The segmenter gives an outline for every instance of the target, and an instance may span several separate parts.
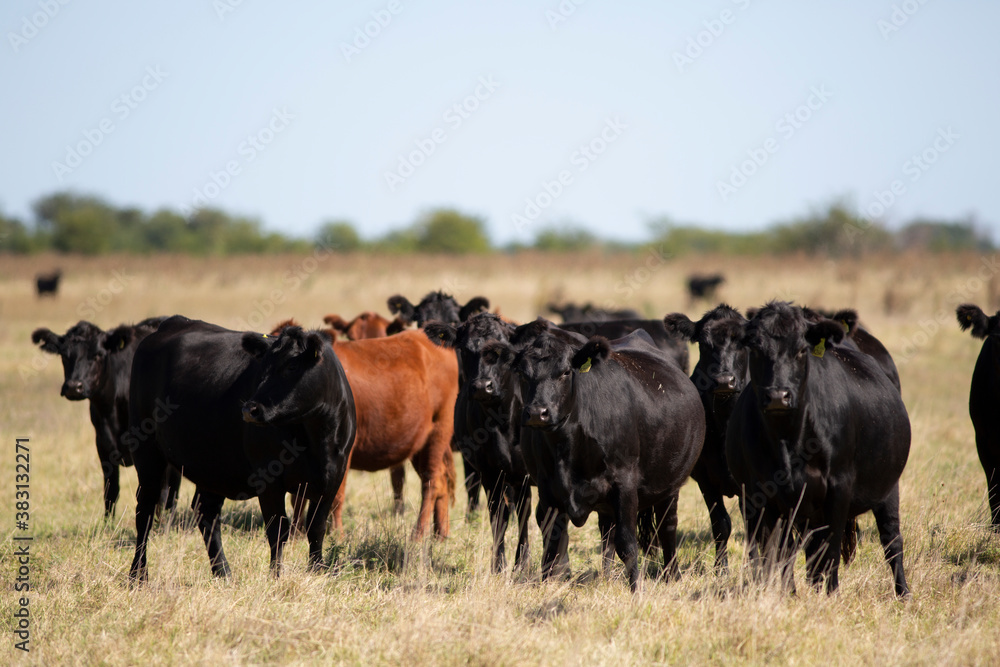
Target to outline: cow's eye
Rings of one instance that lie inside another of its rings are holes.
[[[797,353],[797,358],[800,359],[804,358],[807,353],[808,353],[810,348],[807,346],[803,346]]]
[[[564,378],[568,378],[571,374],[572,371],[571,370],[567,370],[563,372],[561,377]]]

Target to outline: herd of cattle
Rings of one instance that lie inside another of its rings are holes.
[[[738,497],[756,573],[774,572],[789,589],[796,550],[805,549],[809,584],[837,590],[839,564],[855,555],[858,515],[872,511],[898,596],[908,596],[899,519],[899,479],[909,454],[910,426],[895,365],[886,348],[859,323],[856,311],[823,312],[775,301],[743,314],[723,303],[694,321],[679,313],[644,321],[635,312],[552,306],[566,321],[558,325],[541,318],[520,326],[488,311],[489,300],[477,296],[463,306],[442,292],[432,292],[416,305],[400,295],[387,300],[393,322],[369,311],[348,322],[333,314],[324,319],[330,329],[306,331],[289,319],[268,333],[238,332],[181,316],[153,318],[105,331],[83,320],[61,335],[38,328],[31,340],[63,360],[62,395],[70,400],[88,400],[104,477],[104,514],[112,516],[119,493],[119,467],[134,465],[137,471],[136,548],[130,572],[132,580],[145,580],[148,538],[158,507],[173,508],[182,474],[197,486],[192,503],[215,576],[229,574],[218,521],[224,499],[259,499],[276,575],[293,525],[307,534],[310,566],[319,570],[330,515],[339,532],[348,470],[391,470],[396,512],[402,512],[403,463],[411,461],[420,478],[422,495],[414,536],[423,537],[432,522],[435,535],[447,537],[456,484],[453,450],[462,453],[470,509],[484,490],[493,534],[492,568],[505,570],[504,536],[513,511],[519,528],[515,564],[526,563],[533,486],[537,494],[535,517],[543,536],[542,576],[567,573],[568,522],[580,527],[597,512],[605,575],[618,554],[634,591],[639,579],[638,551],[660,547],[666,579],[678,576],[676,548],[678,490],[690,476],[697,482],[708,509],[718,570],[726,570],[731,523],[723,498]],[[989,318],[975,305],[958,307],[958,323],[984,342],[972,379],[970,410],[987,479],[993,529],[1000,530],[1000,371],[1000,313]],[[689,378],[688,342],[699,346],[699,359]],[[287,494],[293,494],[294,521],[286,517]]]

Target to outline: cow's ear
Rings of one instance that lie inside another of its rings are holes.
[[[756,315],[759,309],[755,307],[748,307],[746,310],[746,319],[749,320],[753,319]]]
[[[255,358],[259,359],[263,357],[270,347],[270,337],[265,334],[261,334],[250,332],[246,332],[242,338],[242,343],[243,349]]]
[[[481,354],[482,359],[487,363],[492,365],[501,364],[507,365],[513,361],[515,354],[513,348],[508,344],[502,341],[493,340],[484,345]]]
[[[679,336],[688,341],[694,340],[696,332],[696,325],[684,313],[672,313],[664,316],[664,325],[668,333]]]
[[[990,319],[978,306],[971,304],[962,304],[956,310],[956,314],[959,325],[963,331],[971,329],[971,333],[975,338],[983,339],[988,335],[990,327]]]
[[[516,346],[522,345],[528,341],[532,340],[544,332],[548,331],[550,322],[540,317],[535,320],[517,327],[511,337],[511,343]]]
[[[459,317],[462,322],[479,313],[488,311],[490,304],[489,300],[481,296],[476,296],[469,300],[460,310]]]
[[[54,354],[59,354],[65,337],[56,334],[49,329],[45,328],[38,328],[31,335],[31,339],[33,343],[37,344],[41,343],[40,350]]]
[[[853,336],[857,329],[859,324],[859,317],[857,311],[852,309],[843,309],[833,314],[830,319],[838,322],[845,328],[845,333],[849,336]]]
[[[440,321],[431,321],[424,324],[423,330],[425,334],[431,342],[437,345],[448,348],[454,348],[457,337],[457,327],[451,325]]]
[[[399,317],[396,317],[387,327],[386,332],[387,336],[396,334],[401,332],[407,328],[407,323]]]
[[[582,373],[589,372],[594,365],[604,361],[612,351],[608,339],[602,336],[593,336],[586,344],[575,353],[571,363],[573,367]]]
[[[323,319],[324,322],[334,329],[340,332],[346,332],[348,328],[348,323],[336,314],[328,314]]]
[[[304,354],[306,357],[307,361],[314,360],[318,363],[322,354],[324,344],[330,344],[329,341],[324,342],[325,337],[316,332],[312,332],[306,336]]]
[[[410,324],[413,320],[415,313],[415,308],[411,302],[401,295],[395,295],[390,297],[387,301],[388,308],[391,314],[398,315],[406,324]]]
[[[125,325],[122,325],[111,330],[103,337],[102,344],[105,349],[112,353],[118,352],[122,350],[131,343],[134,337],[134,327]]]
[[[842,324],[828,319],[824,319],[808,327],[805,333],[805,338],[808,343],[813,346],[813,354],[818,357],[822,357],[827,346],[838,344],[842,341],[846,333]]]

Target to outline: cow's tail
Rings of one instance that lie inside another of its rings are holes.
[[[841,545],[841,553],[845,566],[849,565],[856,552],[858,540],[858,526],[856,518],[852,518],[847,523]]]
[[[448,493],[451,505],[454,506],[456,499],[456,470],[453,453],[450,449],[446,449],[444,453],[445,474]]]

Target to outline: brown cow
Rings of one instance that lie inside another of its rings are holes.
[[[455,470],[450,444],[453,431],[453,413],[458,390],[457,358],[453,352],[432,344],[423,332],[414,330],[389,337],[355,341],[338,341],[332,344],[351,386],[357,413],[357,432],[348,467],[355,470],[376,471],[397,466],[410,459],[422,482],[421,509],[413,535],[420,538],[425,533],[433,511],[435,535],[446,537],[449,531],[449,506],[455,499]],[[334,503],[333,515],[335,528],[342,532],[342,509],[347,479],[346,475]],[[273,333],[277,334],[289,321],[278,326]]]
[[[390,321],[378,314],[370,311],[365,311],[360,314],[350,321],[346,321],[337,314],[329,314],[323,318],[324,322],[334,329],[353,341],[365,339],[378,338],[397,333],[406,328],[406,323],[398,317]]]

